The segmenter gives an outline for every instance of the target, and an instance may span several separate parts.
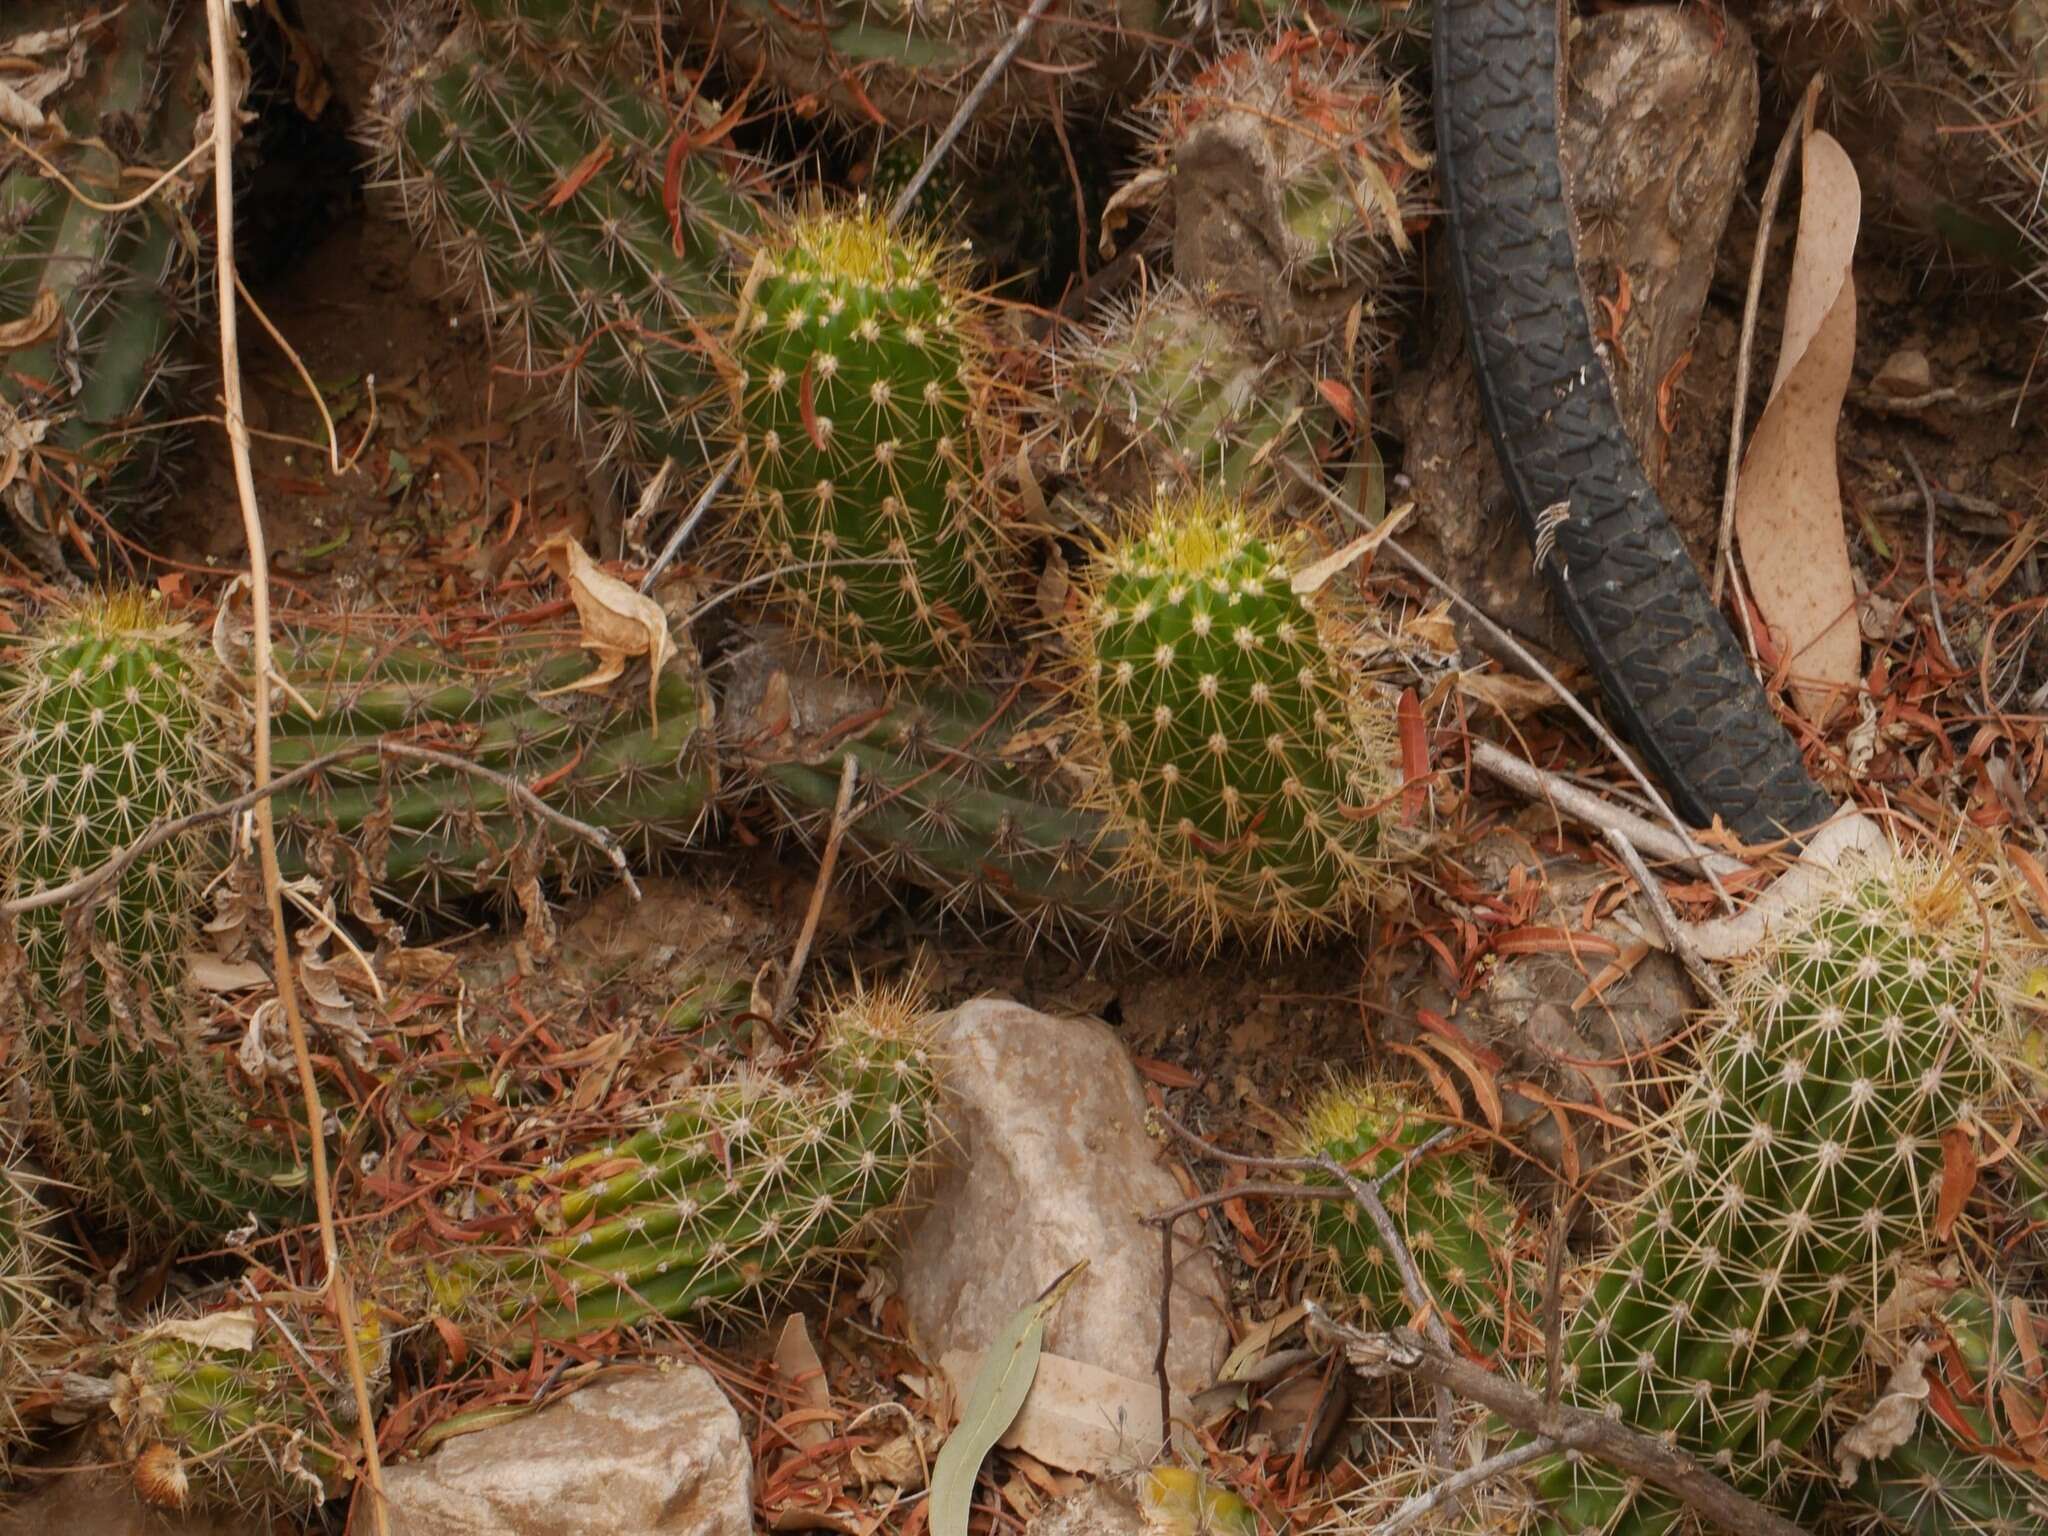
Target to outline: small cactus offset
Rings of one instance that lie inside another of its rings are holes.
[[[936,895],[945,915],[961,917],[978,930],[1007,927],[1077,954],[1152,934],[1157,919],[1112,872],[1121,841],[1097,813],[1080,805],[1046,729],[1055,722],[1052,704],[1020,687],[1007,693],[925,683],[911,691],[853,687],[801,665],[784,646],[764,645],[760,663],[732,669],[739,682],[726,695],[729,766],[741,787],[763,798],[781,824],[815,846],[830,835],[845,756],[856,758],[858,773],[842,849],[881,881],[907,883]]]
[[[733,342],[739,371],[733,383],[747,488],[746,529],[758,568],[771,573],[803,628],[847,664],[896,671],[958,666],[986,642],[1000,615],[1008,532],[991,511],[990,467],[1001,461],[986,372],[990,341],[978,298],[963,287],[955,257],[926,238],[892,232],[875,211],[859,208],[802,213],[760,259],[741,302]]]
[[[1416,1152],[1440,1128],[1401,1087],[1360,1079],[1335,1085],[1314,1100],[1298,1127],[1292,1156],[1332,1158],[1362,1182],[1390,1176],[1380,1193],[1440,1317],[1475,1355],[1491,1359],[1530,1343],[1542,1280],[1520,1256],[1524,1241],[1515,1204],[1468,1146]],[[1305,1202],[1305,1225],[1316,1253],[1331,1264],[1336,1279],[1382,1327],[1401,1325],[1415,1314],[1398,1268],[1367,1214],[1351,1199]],[[1308,1183],[1335,1183],[1325,1175],[1306,1174]]]
[[[2013,945],[1958,870],[1901,856],[1840,871],[1790,912],[1734,977],[1690,1088],[1649,1146],[1652,1173],[1627,1240],[1604,1265],[1565,1339],[1566,1381],[1573,1398],[1693,1452],[1740,1487],[1765,1495],[1786,1485],[1832,1402],[1855,1382],[1867,1326],[1898,1267],[1932,1217],[1946,1130],[1972,1125],[2002,1087],[1999,1059],[2013,1038],[2003,973]],[[1673,1528],[1677,1509],[1655,1491],[1634,1491],[1594,1462],[1550,1461],[1536,1478],[1551,1532],[1661,1533]]]
[[[742,78],[761,71],[786,95],[811,107],[822,106],[856,129],[882,123],[898,129],[941,130],[1028,10],[1028,0],[728,0],[716,6],[685,5],[683,22],[711,41]],[[1110,83],[1096,76],[1126,19],[1156,27],[1160,8],[1153,0],[1070,0],[1032,29],[1014,65],[1002,73],[968,127],[980,139],[999,138],[1019,126],[1083,106]]]
[[[1162,89],[1151,104],[1153,161],[1171,173],[1173,215],[1170,222],[1174,273],[1186,284],[1236,295],[1256,312],[1264,341],[1271,350],[1329,355],[1348,343],[1370,348],[1384,329],[1392,288],[1414,248],[1410,233],[1427,207],[1424,146],[1406,91],[1383,73],[1373,53],[1338,34],[1283,30],[1225,55],[1183,83]]]
[[[345,1489],[359,1432],[349,1370],[331,1315],[323,1308],[287,1305],[288,1317],[276,1317],[268,1306],[166,1321],[116,1346],[114,1412],[120,1424],[133,1487],[143,1502],[168,1510],[248,1509],[269,1517],[310,1512]],[[366,1378],[378,1396],[387,1375],[388,1340],[371,1307],[362,1305],[355,1346]]]
[[[28,448],[18,467],[33,522],[54,541],[89,538],[96,530],[80,509],[116,516],[130,512],[158,489],[152,470],[166,439],[145,420],[175,370],[170,352],[192,297],[191,273],[169,215],[154,203],[118,212],[103,211],[74,196],[22,149],[0,147],[0,326],[24,329],[27,339],[7,352],[0,373],[0,440]],[[27,131],[66,175],[112,202],[128,166],[176,159],[178,132],[191,129],[169,56],[180,6],[170,0],[139,0],[92,21],[78,45],[91,55],[88,71],[40,109],[70,137]],[[72,22],[72,7],[31,5],[19,17],[10,5],[4,31]]]
[[[197,948],[195,908],[214,850],[207,833],[195,830],[161,843],[138,857],[83,909],[57,904],[26,912],[15,923],[28,966],[18,1014],[41,1146],[60,1176],[78,1187],[92,1207],[118,1222],[164,1234],[218,1235],[256,1220],[281,1224],[299,1218],[303,1177],[287,1126],[258,1131],[233,1099],[218,1059],[196,1038],[198,1008],[186,977],[187,956]],[[96,598],[47,621],[0,687],[0,867],[10,899],[46,892],[104,863],[156,825],[197,809],[230,780],[216,740],[219,710],[199,646],[142,595]]]
[[[671,161],[678,128],[638,24],[611,6],[565,6],[553,0],[466,0],[458,31],[438,44],[429,19],[439,8],[414,0],[399,11],[370,139],[416,230],[439,247],[458,283],[511,349],[518,367],[553,382],[572,420],[588,441],[632,479],[651,476],[668,460],[692,468],[705,456],[703,401],[715,394],[715,374],[702,341],[701,322],[727,312],[759,220],[744,162],[709,143]]]
[[[1123,842],[1118,874],[1175,919],[1198,946],[1236,934],[1274,951],[1338,929],[1385,893],[1392,855],[1384,808],[1395,787],[1390,710],[1351,676],[1343,653],[1354,632],[1331,584],[1304,595],[1292,583],[1305,561],[1301,536],[1283,534],[1262,504],[1195,493],[1159,499],[1145,524],[1101,558],[1068,630],[1079,668],[1074,704],[1078,737],[1097,768],[1096,801]]]
[[[1062,361],[1061,398],[1067,403],[1074,452],[1095,490],[1113,501],[1143,501],[1204,486],[1232,495],[1290,497],[1297,489],[1296,470],[1319,482],[1325,448],[1335,438],[1334,414],[1306,370],[1263,350],[1221,300],[1170,284],[1111,309],[1099,331],[1082,339]]]
[[[855,987],[828,1006],[811,1070],[799,1085],[754,1075],[694,1089],[660,1122],[623,1141],[592,1149],[547,1176],[543,1221],[562,1235],[542,1240],[534,1256],[458,1260],[431,1282],[437,1295],[495,1315],[514,1348],[632,1324],[653,1317],[682,1318],[726,1308],[758,1308],[800,1280],[817,1262],[868,1243],[904,1202],[913,1174],[927,1162],[938,1136],[935,1071],[922,988],[915,982]]]
[[[282,856],[292,870],[321,865],[337,836],[365,863],[370,880],[402,899],[430,906],[523,870],[526,844],[537,847],[531,867],[572,881],[604,861],[587,841],[543,822],[499,785],[458,768],[379,754],[379,740],[408,743],[465,759],[537,791],[550,807],[616,836],[632,851],[648,858],[691,842],[705,819],[717,784],[704,697],[683,661],[671,661],[660,674],[650,714],[645,687],[627,684],[611,695],[565,691],[590,670],[575,633],[549,630],[371,641],[300,628],[276,637],[277,666],[291,686],[274,728],[274,762],[281,773],[336,751],[361,750],[275,798]]]
[[[1854,1486],[1830,1512],[1824,1530],[1860,1536],[2032,1536],[2048,1527],[2048,1479],[1963,1449],[1939,1429],[1923,1422],[1907,1441],[1882,1460],[1862,1466]]]

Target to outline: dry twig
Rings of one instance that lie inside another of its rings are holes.
[[[845,755],[830,828],[821,855],[813,890],[774,1010],[773,1019],[778,1024],[786,1020],[795,1002],[825,900],[829,892],[840,847],[850,820],[851,801],[858,777],[858,757],[850,752]]]
[[[253,616],[254,785],[262,791],[272,782],[270,696],[272,664],[267,546],[256,494],[239,359],[234,244],[234,176],[232,158],[239,105],[233,90],[230,0],[206,0],[212,89],[212,138],[216,225],[216,266],[224,416],[250,564]],[[254,813],[265,900],[270,915],[274,971],[304,1103],[315,1204],[320,1233],[328,1303],[341,1340],[354,1400],[375,1531],[388,1536],[389,1526],[373,1408],[360,1351],[354,1347],[359,1321],[349,1282],[340,1262],[320,1096],[298,997],[290,940],[284,917],[271,797],[266,794],[255,802]]]

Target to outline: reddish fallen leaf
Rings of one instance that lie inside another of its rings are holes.
[[[1181,1066],[1152,1057],[1135,1057],[1134,1062],[1141,1075],[1151,1081],[1170,1088],[1190,1089],[1200,1087],[1201,1077]]]
[[[615,143],[608,134],[573,167],[551,193],[543,205],[544,210],[558,209],[584,187],[590,180],[615,155]]]
[[[1974,1137],[1965,1128],[1953,1127],[1943,1133],[1943,1172],[1935,1225],[1936,1235],[1944,1241],[1952,1236],[1954,1227],[1976,1186],[1978,1167]]]
[[[1412,688],[1403,688],[1397,703],[1397,723],[1403,778],[1401,821],[1405,824],[1414,824],[1427,809],[1429,768],[1427,734],[1418,698]]]

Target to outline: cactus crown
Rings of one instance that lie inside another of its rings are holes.
[[[197,883],[211,846],[201,833],[162,842],[123,869],[92,906],[89,939],[76,932],[62,905],[29,912],[18,921],[36,995],[24,1028],[33,1051],[29,1070],[49,1152],[98,1209],[138,1225],[219,1232],[251,1218],[283,1219],[297,1212],[289,1157],[262,1144],[246,1129],[210,1054],[191,1035],[185,965],[193,945]],[[196,646],[145,597],[126,594],[93,599],[48,624],[3,687],[0,733],[8,748],[0,775],[0,867],[12,896],[42,892],[100,865],[156,824],[199,808],[226,774],[214,742],[219,714]]]
[[[1304,595],[1291,585],[1300,541],[1279,532],[1267,507],[1199,492],[1157,500],[1142,531],[1106,552],[1070,630],[1079,669],[1075,703],[1080,737],[1099,767],[1096,797],[1127,841],[1119,869],[1181,918],[1199,943],[1235,933],[1280,949],[1341,925],[1384,892],[1388,857],[1380,809],[1394,782],[1386,716],[1349,677],[1342,656],[1350,630],[1330,587]]]
[[[1421,1154],[1383,1188],[1384,1204],[1400,1230],[1425,1286],[1448,1326],[1479,1356],[1497,1356],[1517,1332],[1525,1333],[1538,1287],[1517,1260],[1517,1209],[1472,1150],[1459,1146]],[[1404,1089],[1388,1083],[1363,1078],[1335,1083],[1312,1101],[1297,1128],[1291,1156],[1330,1156],[1362,1180],[1373,1181],[1392,1172],[1439,1128]],[[1314,1250],[1333,1263],[1336,1278],[1384,1325],[1399,1324],[1413,1314],[1398,1270],[1369,1219],[1351,1200],[1304,1202],[1303,1216]]]
[[[749,279],[735,329],[737,420],[747,466],[749,532],[756,565],[770,572],[807,632],[847,663],[894,671],[961,664],[986,637],[997,620],[1006,535],[987,509],[990,418],[984,408],[988,336],[976,300],[960,281],[956,256],[927,238],[890,232],[878,213],[862,207],[801,214]]]
[[[1900,855],[1881,866],[1844,868],[1794,909],[1734,977],[1693,1081],[1650,1145],[1653,1171],[1628,1239],[1605,1266],[1566,1340],[1567,1377],[1579,1399],[1701,1454],[1742,1484],[1766,1491],[1787,1477],[1833,1397],[1849,1383],[1887,1279],[1922,1236],[1940,1179],[1943,1132],[1973,1123],[2001,1083],[2011,1035],[2005,976],[2013,945],[1995,912],[1948,866]],[[1660,1497],[1630,1493],[1598,1468],[1558,1463],[1538,1479],[1557,1529],[1663,1530],[1672,1516]]]

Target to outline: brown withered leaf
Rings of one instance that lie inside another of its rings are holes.
[[[538,696],[543,698],[571,691],[600,692],[622,675],[628,661],[645,656],[649,662],[648,700],[652,725],[658,727],[658,699],[662,670],[676,654],[676,646],[659,603],[599,568],[578,541],[560,533],[542,542],[535,550],[568,587],[581,625],[581,645],[594,656],[593,670],[584,677]]]

